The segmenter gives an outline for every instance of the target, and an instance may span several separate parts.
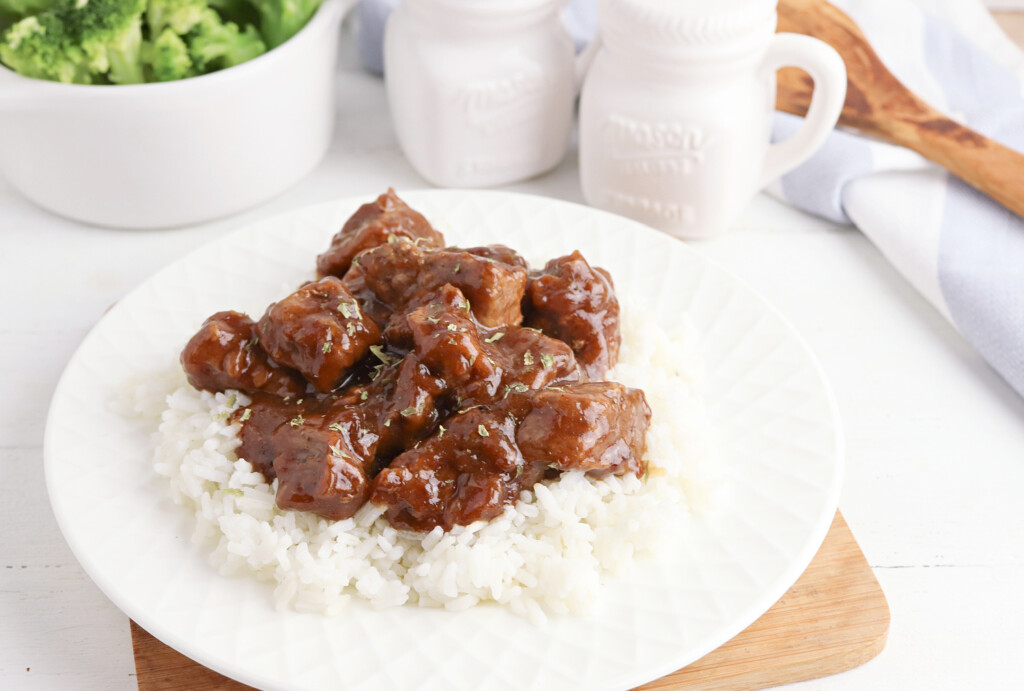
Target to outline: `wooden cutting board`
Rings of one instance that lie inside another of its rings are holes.
[[[708,689],[742,691],[821,677],[854,668],[876,656],[885,645],[890,621],[888,606],[879,584],[841,514],[837,513],[822,547],[799,580],[768,612],[728,643],[685,668],[639,688],[648,691],[674,689]],[[131,626],[139,691],[238,691],[251,688],[219,675],[161,643],[132,621]]]

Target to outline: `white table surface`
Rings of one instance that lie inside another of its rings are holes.
[[[792,687],[814,689],[1020,689],[1024,664],[1024,403],[854,228],[835,227],[760,196],[731,235],[697,245],[755,287],[786,314],[817,354],[834,388],[848,437],[847,473],[840,506],[887,596],[893,617],[887,647],[878,658],[855,670]],[[41,446],[48,403],[65,363],[105,309],[158,269],[198,246],[253,221],[312,203],[350,196],[372,197],[391,184],[401,191],[428,186],[407,164],[392,136],[382,82],[355,70],[350,36],[343,44],[336,137],[324,162],[304,182],[267,204],[236,217],[198,227],[164,231],[132,232],[81,226],[35,208],[0,179],[0,380],[5,385],[0,411],[0,689],[136,689],[128,621],[86,577],[60,535],[45,495]],[[507,188],[581,203],[574,149],[554,173]]]

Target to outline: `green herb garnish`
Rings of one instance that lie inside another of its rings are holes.
[[[379,359],[383,365],[389,365],[394,362],[394,358],[393,358],[384,352],[382,346],[378,345],[372,345],[370,348],[371,353]]]
[[[505,390],[504,397],[506,400],[510,393],[524,393],[528,391],[529,387],[523,383],[517,382],[512,384],[506,385]]]

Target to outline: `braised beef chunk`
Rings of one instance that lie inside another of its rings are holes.
[[[540,391],[532,396],[532,411],[524,418],[515,437],[523,455],[528,461],[547,465],[562,471],[583,470],[595,475],[622,474],[629,472],[641,477],[646,470],[643,456],[646,446],[645,437],[651,414],[643,392],[614,382],[586,382]]]
[[[412,343],[412,354],[444,381],[454,397],[455,407],[459,409],[508,399],[510,395],[541,388],[552,382],[579,379],[574,356],[568,346],[535,330],[514,326],[491,329],[483,328],[466,307],[465,299],[457,288],[448,285],[429,295],[430,298],[406,316],[405,320]]]
[[[329,392],[341,383],[353,365],[366,355],[370,347],[380,341],[380,333],[374,321],[362,311],[358,303],[342,281],[335,277],[327,277],[304,286],[279,302],[272,304],[256,326],[260,342],[274,360],[298,370],[321,392]]]
[[[570,255],[550,260],[542,272],[533,277],[528,288],[529,315],[525,325],[535,327],[569,344],[589,378],[600,379],[617,360],[620,342],[619,323],[619,306],[610,276],[603,269],[591,267],[577,250]]]
[[[364,205],[352,216],[332,239],[329,249],[317,258],[317,268],[320,276],[331,275],[341,277],[349,270],[352,260],[358,253],[385,243],[392,237],[408,238],[426,246],[441,247],[444,243],[444,237],[431,227],[424,217],[412,209],[396,195],[392,188],[375,201]]]
[[[306,382],[295,371],[280,366],[269,359],[256,334],[254,322],[245,315],[237,312],[226,311],[214,314],[205,321],[200,329],[191,339],[182,352],[181,362],[191,385],[197,389],[212,391],[235,389],[247,392],[263,391],[280,396],[301,395],[306,389]]]
[[[458,289],[450,285],[445,285],[440,288],[418,296],[390,314],[386,325],[382,333],[384,341],[391,346],[400,350],[406,351],[413,349],[413,337],[408,321],[409,315],[425,305],[431,305],[430,316],[436,319],[440,304],[444,309],[469,315],[469,303]]]
[[[405,529],[428,530],[441,525],[446,531],[455,525],[467,525],[478,520],[488,520],[502,513],[504,506],[516,496],[526,480],[532,486],[543,472],[542,466],[527,466],[515,442],[515,423],[511,417],[485,408],[477,408],[453,417],[430,439],[400,455],[375,478],[370,502],[387,507],[386,515],[392,526]]]
[[[210,390],[240,389],[251,395],[251,404],[232,413],[232,421],[241,425],[238,454],[277,486],[276,504],[283,509],[309,511],[331,520],[349,518],[368,500],[385,507],[388,521],[396,528],[422,530],[453,527],[496,517],[526,489],[566,471],[580,470],[595,476],[645,472],[645,440],[651,414],[642,391],[598,380],[616,361],[619,345],[619,308],[608,273],[590,266],[578,252],[548,262],[543,271],[530,274],[524,257],[503,245],[442,249],[443,237],[390,190],[373,203],[362,206],[317,260],[322,277],[270,306],[257,324],[240,313],[224,312],[211,316],[182,352],[182,362],[194,387]]]
[[[459,250],[432,250],[402,239],[379,246],[358,256],[357,261],[360,272],[360,281],[381,301],[396,310],[427,293],[449,284],[459,288],[469,301],[472,311],[479,322],[488,327],[520,324],[522,320],[520,304],[525,293],[528,275],[524,268],[485,258]]]
[[[413,354],[443,380],[460,401],[475,397],[490,401],[498,390],[502,374],[499,366],[495,363],[478,323],[468,309],[468,305],[460,290],[449,285],[429,295],[433,298],[407,315],[406,320],[413,346]]]
[[[329,519],[338,520],[350,517],[366,502],[371,490],[371,482],[367,475],[372,459],[361,440],[365,418],[359,409],[348,408],[329,414],[311,412],[293,418],[275,430],[273,440],[277,453],[273,464],[278,481],[276,501],[279,508],[309,511]]]
[[[494,351],[494,359],[501,365],[504,372],[501,384],[503,398],[509,389],[517,390],[524,386],[532,390],[540,389],[556,382],[578,381],[581,377],[575,356],[567,344],[531,328],[513,327],[491,335],[492,340],[501,333],[500,339],[492,341],[491,346]]]
[[[284,402],[265,396],[256,396],[250,406],[235,412],[235,420],[242,422],[238,456],[248,461],[270,481],[278,478],[277,504],[280,508],[309,511],[333,520],[351,517],[368,498],[370,487],[368,472],[376,451],[378,439],[373,429],[373,421],[367,411],[359,407],[339,406],[330,399],[301,399]]]
[[[388,367],[382,369],[375,380],[367,387],[367,406],[373,411],[376,428],[381,438],[379,453],[385,457],[390,457],[427,436],[435,429],[442,415],[436,399],[447,390],[444,381],[433,375],[430,370],[411,355]]]
[[[343,280],[348,289],[356,299],[363,312],[372,319],[381,331],[385,328],[392,315],[392,308],[378,299],[374,293],[367,287],[362,270],[359,267],[358,263],[354,263],[346,274]]]
[[[525,259],[516,251],[504,245],[498,244],[481,246],[462,249],[456,248],[447,248],[451,251],[456,251],[463,252],[524,269],[529,271],[529,266]]]
[[[273,439],[274,432],[302,412],[298,399],[290,398],[286,401],[274,396],[253,393],[251,405],[234,411],[232,421],[241,423],[241,429],[239,433],[240,445],[236,451],[237,456],[248,461],[256,471],[262,473],[269,483],[277,477],[273,466],[277,451]]]

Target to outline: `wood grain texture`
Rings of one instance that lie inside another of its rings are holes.
[[[132,642],[136,667],[137,680],[139,691],[180,691],[186,689],[190,691],[251,691],[252,687],[245,685],[223,676],[203,666],[162,643],[133,621],[131,621]]]
[[[1019,215],[1024,217],[1024,156],[948,118],[930,106],[905,87],[883,64],[855,23],[843,12],[824,0],[780,0],[778,30],[809,35],[824,41],[836,49],[846,62],[849,84],[840,124],[911,149],[940,165]],[[779,71],[777,109],[804,116],[809,104],[814,84],[807,74],[793,67]]]
[[[1024,48],[1024,11],[998,11],[993,13],[994,18],[1006,34],[1020,47]]]
[[[820,550],[798,582],[763,616],[727,644],[684,669],[642,687],[645,691],[672,689],[715,689],[748,690],[815,678],[847,670],[871,659],[884,647],[889,625],[889,610],[884,594],[842,516],[838,513]],[[251,688],[221,676],[167,647],[132,621],[132,635],[139,691],[239,691]]]
[[[713,689],[725,691],[744,691],[817,678],[847,670],[867,662],[884,648],[888,633],[890,618],[887,601],[872,571],[841,514],[837,513],[825,542],[802,576],[776,604],[743,632],[713,652],[683,669],[641,687],[645,691],[677,689]]]

